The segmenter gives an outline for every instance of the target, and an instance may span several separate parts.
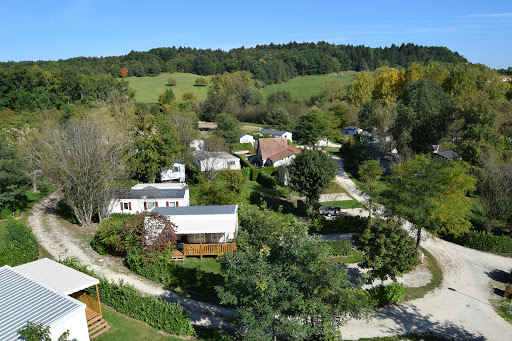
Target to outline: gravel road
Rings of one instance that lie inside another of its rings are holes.
[[[440,287],[429,293],[423,298],[394,306],[379,309],[370,321],[351,320],[342,329],[343,339],[356,339],[364,337],[377,337],[420,332],[426,333],[430,332],[459,340],[485,340],[508,341],[512,340],[512,326],[495,313],[490,301],[498,297],[494,292],[498,280],[504,277],[512,268],[512,258],[498,256],[463,247],[437,238],[428,237],[422,241],[422,246],[429,250],[436,258],[443,269],[444,279]],[[343,170],[343,164],[341,159],[334,157],[338,165],[338,175],[336,179],[341,186],[358,201],[364,200],[364,196]],[[405,227],[410,229],[410,224]]]

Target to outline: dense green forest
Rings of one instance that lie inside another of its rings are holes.
[[[123,56],[101,57],[80,57],[56,61],[47,61],[11,62],[1,63],[0,67],[37,66],[49,72],[69,68],[87,75],[98,74],[119,76],[122,67],[126,68],[129,76],[153,76],[165,72],[182,72],[203,75],[211,75],[224,72],[249,71],[259,80],[267,84],[285,81],[298,75],[311,75],[332,73],[345,70],[370,71],[382,66],[405,67],[411,63],[436,61],[440,62],[455,63],[468,62],[464,57],[444,47],[428,47],[409,43],[398,46],[372,48],[362,45],[337,45],[324,42],[312,43],[301,43],[291,42],[287,44],[258,45],[253,48],[237,48],[229,51],[180,47],[165,47],[152,49],[146,52],[133,51]]]

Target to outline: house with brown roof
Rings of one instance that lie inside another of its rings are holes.
[[[289,145],[286,138],[260,138],[257,151],[257,162],[261,167],[268,166],[272,166],[276,167],[284,165],[289,165],[295,157],[295,155],[301,152],[301,150],[295,146]]]

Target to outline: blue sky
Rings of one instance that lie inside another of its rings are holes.
[[[240,46],[250,47],[259,44],[297,42],[325,41],[337,44],[349,44],[375,47],[412,42],[421,45],[445,46],[460,53],[473,63],[482,63],[494,68],[505,68],[512,65],[512,1],[506,1],[394,1],[303,1],[299,0],[291,1],[225,1],[219,0],[173,1],[111,1],[107,0],[43,1],[2,0],[2,32],[0,36],[0,61],[41,60],[53,60],[81,56],[108,56],[125,54],[132,50],[145,51],[155,47],[176,46],[185,46],[228,50]]]

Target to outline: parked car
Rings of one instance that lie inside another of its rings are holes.
[[[321,206],[318,210],[319,214],[329,216],[329,217],[332,216],[341,215],[341,210],[339,207],[335,207]]]

